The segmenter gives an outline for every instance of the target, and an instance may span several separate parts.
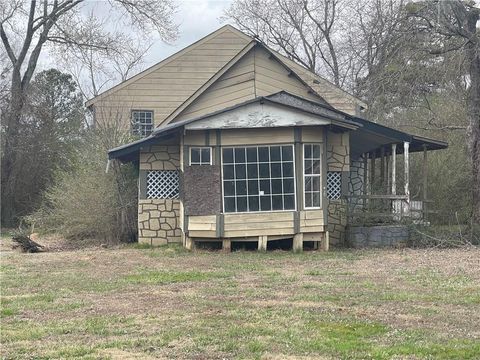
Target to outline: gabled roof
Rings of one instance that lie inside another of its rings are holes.
[[[106,97],[144,77],[162,68],[183,55],[199,47],[204,43],[222,33],[227,31],[235,33],[239,37],[244,39],[248,44],[254,40],[231,25],[226,25],[211,33],[188,46],[139,73],[88,100],[85,104],[88,107],[92,105],[96,102]]]
[[[171,121],[204,92],[223,74],[242,58],[248,51],[252,47],[256,44],[263,47],[267,51],[283,66],[290,71],[292,76],[296,77],[309,91],[316,94],[334,107],[348,112],[354,114],[357,106],[366,107],[366,104],[357,98],[315,74],[311,72],[307,69],[247,35],[230,25],[225,25],[219,29],[144,71],[102,93],[86,102],[86,107],[90,106],[145,77],[159,70],[173,62],[189,52],[201,47],[204,44],[221,34],[228,32],[243,40],[246,45],[242,48],[237,50],[237,54],[223,64],[223,66],[199,87],[191,89],[191,93],[178,105],[170,113],[159,125],[163,126],[163,123],[167,123]]]

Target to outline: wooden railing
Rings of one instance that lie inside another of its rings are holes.
[[[347,203],[347,220],[348,224],[376,224],[401,222],[405,220],[420,222],[426,222],[425,201],[409,200],[406,195],[389,195],[351,195],[345,196]]]

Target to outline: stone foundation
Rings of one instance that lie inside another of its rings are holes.
[[[182,243],[181,230],[179,222],[180,214],[180,201],[175,199],[144,199],[139,201],[138,225],[139,233],[138,243],[147,243],[153,245],[163,245],[169,243]]]
[[[347,232],[347,237],[348,245],[355,248],[376,247],[394,247],[406,244],[409,238],[409,231],[407,226],[399,225],[383,225],[381,226],[349,226]]]

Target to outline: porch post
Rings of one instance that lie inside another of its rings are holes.
[[[392,144],[392,159],[391,172],[392,176],[391,183],[391,191],[392,195],[396,195],[396,147],[397,145],[396,144]]]
[[[364,153],[363,156],[363,164],[364,168],[363,175],[363,194],[364,196],[368,195],[368,153]],[[367,200],[365,197],[363,200],[363,211],[365,211]]]
[[[410,199],[409,178],[409,142],[404,141],[404,193],[406,197],[407,205],[406,213],[409,214],[410,210]]]
[[[374,192],[375,176],[375,158],[376,156],[375,151],[371,152],[370,155],[371,159],[370,164],[371,167],[370,172],[370,193],[372,196]]]
[[[427,151],[427,146],[423,144],[423,205],[423,217],[424,221],[427,221],[427,187],[428,181],[427,183],[428,172]]]
[[[380,165],[380,184],[382,191],[381,193],[383,194],[384,190],[385,174],[385,150],[384,146],[381,146],[380,153],[381,158]]]

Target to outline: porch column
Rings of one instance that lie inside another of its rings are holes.
[[[423,205],[423,217],[424,221],[427,221],[427,193],[427,189],[428,181],[427,183],[428,172],[427,151],[427,146],[423,144]]]
[[[396,195],[396,147],[397,145],[396,144],[392,144],[392,157],[391,172],[392,176],[391,181],[391,191],[392,195]]]
[[[374,192],[375,178],[375,158],[376,156],[375,151],[371,152],[370,155],[371,159],[370,164],[371,167],[370,172],[370,193],[372,196]]]
[[[410,213],[410,199],[409,178],[409,142],[404,142],[404,193],[406,197],[407,205],[406,213]]]
[[[363,156],[363,164],[364,168],[363,173],[363,194],[364,196],[368,195],[368,153],[364,153]],[[365,210],[367,203],[367,199],[365,198],[361,201],[363,201],[363,209]]]
[[[381,146],[380,153],[381,158],[380,161],[380,180],[381,194],[385,193],[384,192],[385,174],[385,150],[384,146]]]

